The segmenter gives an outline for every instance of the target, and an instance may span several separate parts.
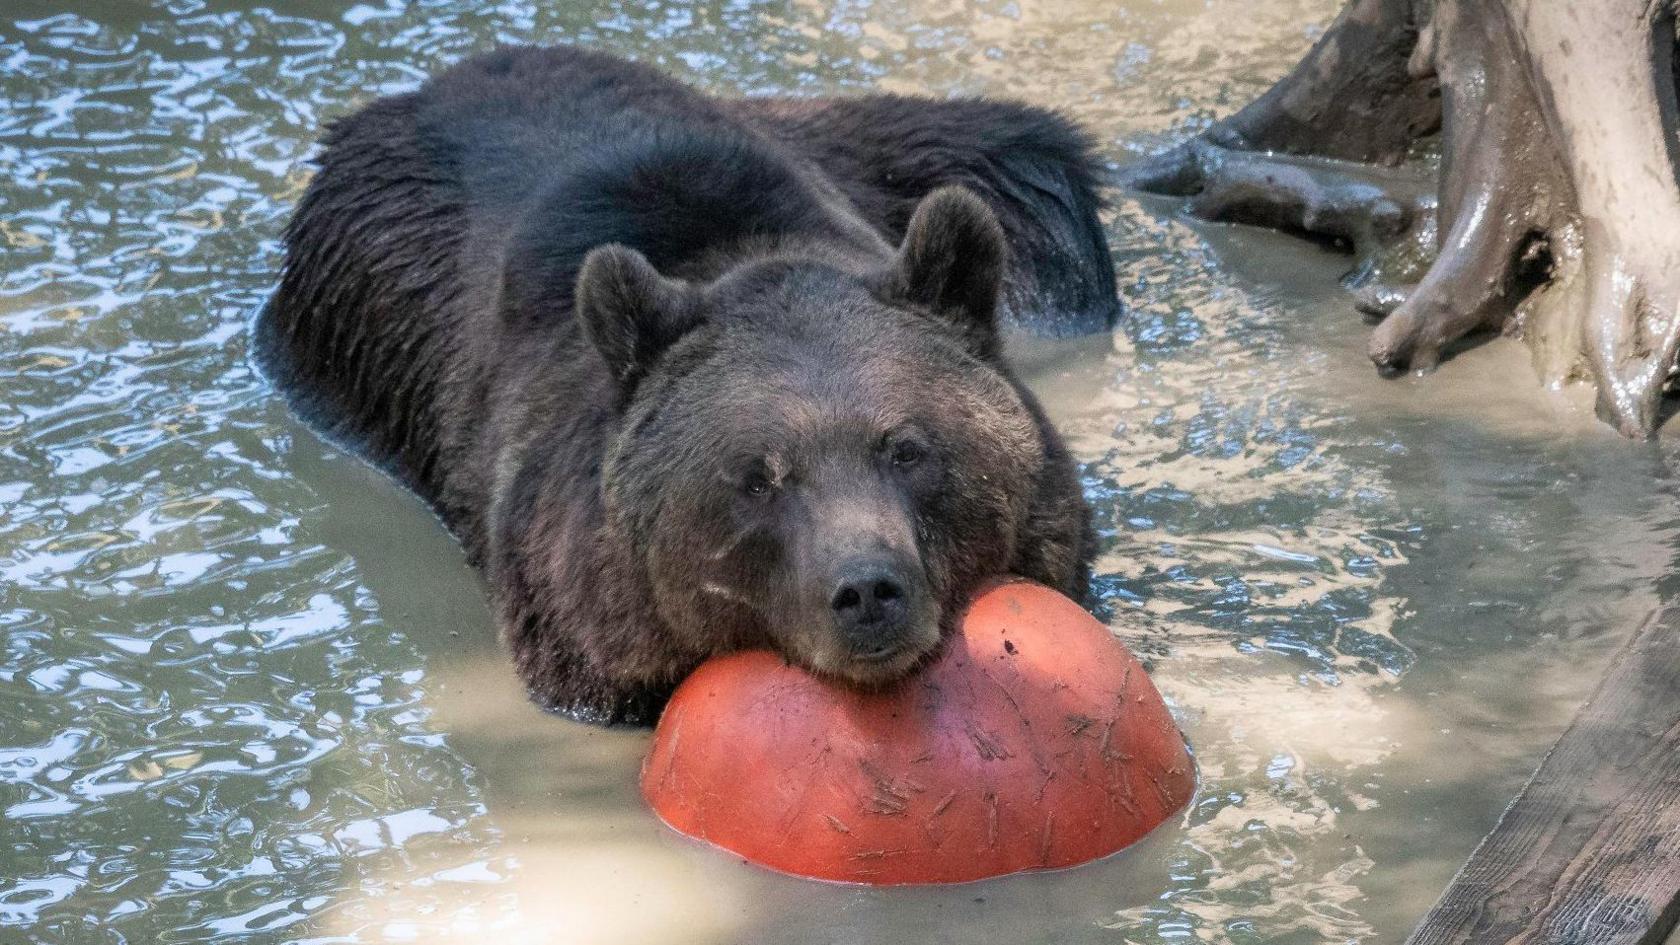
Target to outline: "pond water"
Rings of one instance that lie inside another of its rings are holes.
[[[495,42],[577,41],[655,63],[716,92],[896,91],[1011,95],[1057,105],[1093,126],[1115,164],[1177,138],[1241,104],[1286,70],[1333,14],[1336,0],[983,0],[482,3],[6,0],[0,27],[0,943],[306,942],[831,943],[1400,943],[1583,700],[1617,644],[1671,586],[1678,524],[1672,445],[1626,443],[1596,423],[1580,396],[1541,391],[1518,344],[1496,340],[1448,362],[1433,378],[1379,381],[1362,356],[1367,329],[1337,292],[1345,257],[1274,234],[1185,222],[1172,202],[1117,197],[1110,229],[1129,313],[1115,337],[1017,346],[1022,365],[1076,446],[1101,525],[1100,613],[1148,662],[1197,752],[1204,784],[1190,811],[1126,853],[1081,869],[945,888],[881,890],[816,884],[769,874],[669,833],[643,809],[633,785],[646,734],[585,727],[540,713],[523,700],[471,572],[418,500],[300,427],[248,361],[248,322],[277,277],[279,230],[307,179],[311,142],[330,118]]]

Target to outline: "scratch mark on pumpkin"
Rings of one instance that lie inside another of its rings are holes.
[[[862,808],[865,812],[883,815],[899,815],[906,812],[908,805],[908,795],[900,791],[890,778],[866,761],[859,761],[859,767],[871,781],[872,795],[861,804]]]
[[[1053,833],[1054,812],[1047,812],[1041,836],[1040,849],[1040,857],[1041,865],[1049,866]]]
[[[901,849],[880,849],[874,850],[861,851],[852,855],[850,859],[859,860],[880,860],[892,856],[902,855],[906,850]]]
[[[682,724],[684,715],[679,711],[674,720],[671,739],[666,754],[666,764],[660,779],[660,786],[661,792],[666,791],[676,768],[677,750],[682,732]]]
[[[981,758],[988,761],[1011,758],[1012,756],[1008,749],[996,740],[990,734],[970,725],[968,732]]]
[[[998,829],[998,816],[997,799],[995,793],[988,791],[984,793],[984,799],[987,805],[987,828],[988,848],[996,848]]]
[[[930,820],[939,816],[951,805],[958,793],[953,790],[940,800],[929,815]]]

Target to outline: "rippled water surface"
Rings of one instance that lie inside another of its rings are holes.
[[[1110,229],[1130,314],[1114,338],[1020,346],[1019,355],[1078,450],[1101,525],[1100,613],[1150,664],[1199,755],[1204,788],[1189,814],[1122,855],[1082,869],[941,889],[871,891],[770,875],[669,834],[642,809],[633,787],[645,734],[587,729],[528,707],[498,647],[474,577],[419,502],[299,426],[247,360],[248,321],[275,280],[280,227],[306,180],[311,142],[330,118],[496,42],[578,41],[656,63],[716,92],[898,91],[1007,94],[1055,104],[1093,126],[1116,164],[1184,134],[1251,97],[1289,66],[1334,11],[1335,0],[1082,0],[480,3],[7,0],[0,21],[0,942],[830,942],[1397,943],[1523,781],[1672,568],[1676,515],[1669,448],[1618,441],[1571,398],[1538,391],[1520,347],[1497,341],[1456,359],[1426,381],[1379,382],[1362,359],[1365,330],[1334,287],[1346,260],[1277,235],[1184,223],[1171,203],[1117,198]]]

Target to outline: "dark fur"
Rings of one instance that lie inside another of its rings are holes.
[[[414,93],[381,99],[336,124],[326,137],[318,171],[287,230],[283,281],[257,323],[258,357],[303,416],[394,474],[430,502],[486,575],[522,676],[545,703],[598,720],[650,721],[675,683],[707,655],[746,645],[792,646],[764,609],[702,593],[706,582],[737,581],[748,604],[791,555],[784,528],[694,478],[733,437],[813,437],[811,415],[836,404],[923,430],[939,461],[874,491],[872,501],[904,504],[935,600],[948,618],[977,579],[1009,569],[1081,594],[1089,545],[1087,517],[1071,460],[1035,402],[999,359],[984,284],[1003,281],[1003,300],[1021,319],[1048,316],[1051,331],[1102,329],[1116,313],[1113,274],[1098,226],[1088,143],[1071,125],[1045,112],[1007,103],[874,97],[831,101],[714,100],[646,68],[598,54],[562,49],[506,49],[465,61]],[[992,209],[948,193],[938,218],[896,253],[919,200],[953,182],[974,191]],[[986,238],[1000,223],[1008,253],[987,271]],[[688,551],[743,544],[705,569]],[[588,257],[587,298],[574,298]]]
[[[1120,311],[1111,253],[1098,219],[1097,174],[1089,140],[1080,129],[1053,113],[1008,102],[981,99],[933,100],[891,94],[839,99],[748,99],[733,103],[738,112],[817,164],[868,219],[898,241],[918,201],[937,186],[959,185],[981,196],[996,213],[1011,250],[1003,300],[1010,320],[1034,334],[1068,337],[1112,330]]]

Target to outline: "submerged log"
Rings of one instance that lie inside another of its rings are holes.
[[[1670,607],[1651,620],[1625,645],[1591,699],[1542,762],[1538,770],[1410,938],[1407,945],[1543,945],[1662,945],[1680,920],[1680,609]]]
[[[1477,332],[1506,331],[1529,341],[1542,382],[1552,386],[1583,378],[1597,385],[1599,414],[1628,437],[1650,436],[1661,422],[1660,399],[1675,370],[1680,343],[1680,137],[1676,125],[1676,0],[1351,0],[1301,64],[1268,93],[1183,145],[1126,169],[1124,178],[1139,190],[1194,197],[1190,210],[1206,218],[1271,226],[1346,242],[1366,260],[1355,283],[1364,311],[1387,316],[1373,334],[1369,355],[1383,373],[1431,370],[1457,340]],[[1405,159],[1417,140],[1438,132],[1441,160],[1435,190],[1439,221],[1426,221],[1408,184],[1389,196],[1372,192],[1370,175],[1351,193],[1348,181],[1362,177],[1338,161],[1392,166]],[[1404,243],[1396,224],[1437,241],[1435,258],[1415,280],[1405,273],[1385,272],[1371,243]]]

